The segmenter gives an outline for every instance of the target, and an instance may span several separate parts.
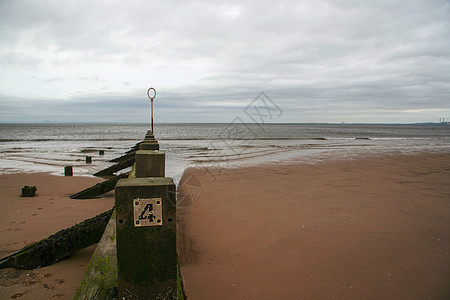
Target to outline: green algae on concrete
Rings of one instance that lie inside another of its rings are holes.
[[[177,292],[178,300],[183,300],[187,297],[185,295],[183,283],[179,266],[177,263]]]
[[[86,299],[116,299],[118,291],[117,251],[116,248],[116,233],[115,210],[114,210],[103,235],[96,249],[86,270],[81,283],[73,300]]]

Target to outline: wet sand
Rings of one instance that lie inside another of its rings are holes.
[[[0,175],[0,257],[3,257],[25,246],[94,216],[111,208],[115,202],[112,194],[103,199],[71,200],[68,196],[103,180],[97,178],[89,177],[63,177],[42,173],[36,174],[20,174]],[[71,257],[50,266],[34,270],[18,270],[10,268],[0,270],[0,299],[50,299],[55,298],[72,299],[93,253],[95,246],[91,246],[75,254]],[[25,185],[37,186],[37,194],[34,198],[21,197],[21,188]]]
[[[178,249],[186,293],[190,299],[328,299],[332,298],[363,299],[444,299],[450,292],[450,154],[396,155],[360,158],[356,160],[330,161],[315,165],[274,165],[221,170],[190,169],[186,171],[181,186],[181,205],[187,207],[178,209]],[[60,177],[47,174],[16,174],[0,176],[0,257],[24,246],[111,208],[115,199],[110,195],[107,199],[92,200],[70,200],[68,196],[102,180],[89,177]],[[0,269],[0,299],[72,299],[94,250],[93,245],[54,265],[34,270]],[[36,185],[38,189],[36,198],[20,198],[20,189],[25,185]]]
[[[178,210],[178,249],[186,294],[191,299],[446,299],[450,294],[450,153],[441,154],[389,155],[341,161],[330,161],[314,165],[274,165],[207,172],[203,169],[189,169],[184,174],[180,197],[182,206],[188,207],[195,203],[193,207]]]

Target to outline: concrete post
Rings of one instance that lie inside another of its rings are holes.
[[[155,139],[153,134],[151,130],[149,130],[145,136],[145,138],[143,142],[139,145],[139,149],[142,150],[159,150],[159,144],[157,140]]]
[[[165,153],[161,151],[145,150],[138,150],[135,155],[136,165],[136,178],[151,177],[165,177]]]
[[[176,190],[172,178],[162,177],[158,178],[136,178],[122,179],[117,183],[115,191],[116,203],[116,222],[119,295],[119,299],[177,299],[177,264],[176,241]]]
[[[139,149],[142,150],[159,150],[159,144],[157,143],[148,143],[144,141],[144,142],[139,145]]]
[[[150,130],[148,130],[146,134],[145,138],[153,138],[154,140],[154,136],[152,131]]]

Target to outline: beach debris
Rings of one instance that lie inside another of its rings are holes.
[[[36,186],[24,186],[22,189],[22,197],[34,197],[37,189]]]
[[[77,193],[70,196],[71,199],[89,199],[96,198],[114,189],[117,182],[119,180],[123,178],[127,178],[129,176],[129,172],[114,177],[110,179],[83,190]]]
[[[88,164],[92,163],[92,157],[90,156],[86,156],[86,163]]]
[[[64,175],[67,176],[73,176],[73,170],[72,166],[65,166],[64,171]]]
[[[0,269],[5,268],[32,269],[38,268],[50,265],[70,256],[76,252],[92,245],[98,243],[111,217],[112,209],[87,220],[68,228],[60,231],[40,241],[33,243],[14,253],[0,260]]]

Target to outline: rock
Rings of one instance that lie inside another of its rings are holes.
[[[24,186],[22,189],[22,197],[34,197],[37,189],[36,186]]]

